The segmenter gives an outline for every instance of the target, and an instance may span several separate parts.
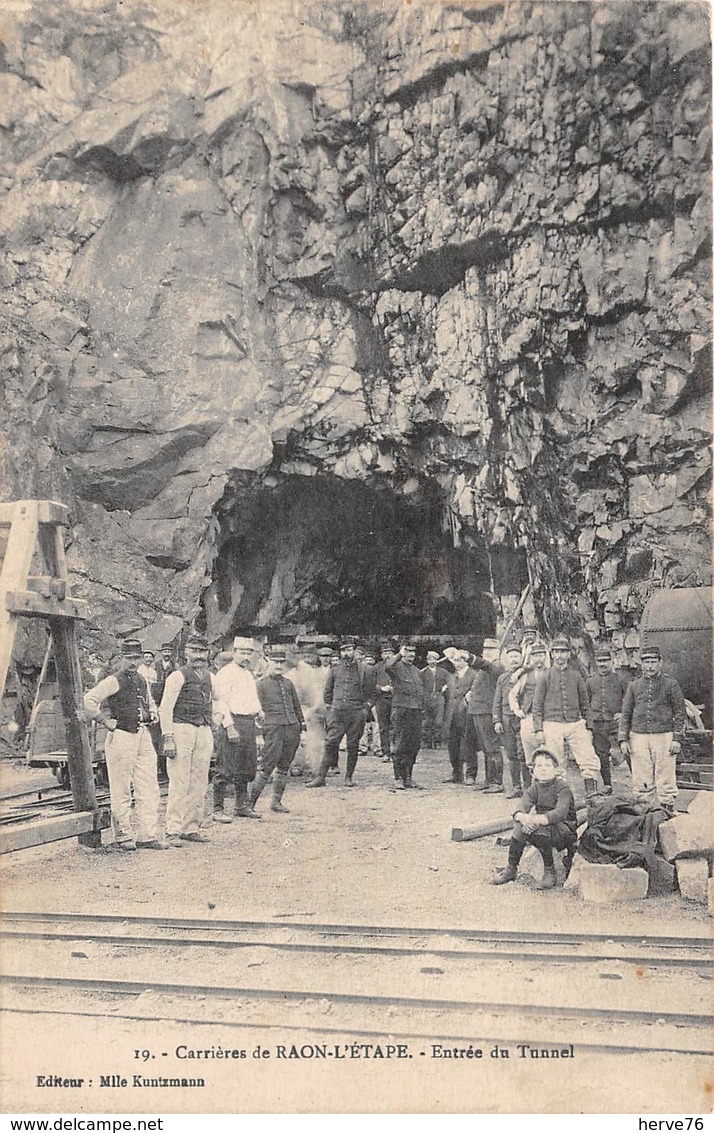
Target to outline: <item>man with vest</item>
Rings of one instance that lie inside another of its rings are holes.
[[[586,797],[596,794],[599,762],[591,741],[591,709],[584,678],[571,663],[571,648],[567,637],[559,636],[552,641],[551,650],[553,665],[538,677],[533,698],[533,726],[539,746],[545,746],[558,757],[558,774],[565,774],[565,745],[566,741],[583,777]]]
[[[430,748],[438,747],[441,743],[445,709],[445,696],[448,690],[448,680],[443,670],[438,667],[439,655],[437,651],[428,651],[426,657],[427,664],[421,671],[421,677],[424,690],[425,704],[425,713],[422,727],[425,747]]]
[[[411,643],[405,642],[398,653],[384,663],[393,686],[392,705],[392,722],[394,730],[393,764],[396,789],[414,788],[412,774],[421,744],[422,717],[425,700],[421,673],[414,663],[416,649]]]
[[[286,660],[286,649],[274,645],[267,654],[269,669],[267,675],[256,682],[258,696],[264,714],[263,731],[263,745],[257,775],[250,788],[250,805],[254,809],[257,801],[274,772],[273,794],[270,809],[277,813],[288,813],[288,808],[282,805],[282,799],[287,783],[290,767],[299,746],[301,732],[306,730],[306,724],[295,686],[283,673]]]
[[[142,658],[141,643],[135,639],[125,639],[121,646],[121,658],[118,670],[104,678],[84,695],[84,706],[88,719],[100,719],[107,728],[105,750],[111,800],[112,820],[118,850],[133,851],[139,849],[169,849],[171,845],[157,836],[160,797],[157,776],[157,756],[150,734],[150,725],[157,720],[156,706],[146,679],[137,672]],[[135,838],[132,814],[132,791],[136,824]]]
[[[199,828],[203,817],[211,757],[213,752],[212,709],[213,692],[211,675],[208,668],[209,654],[208,642],[202,636],[193,635],[186,645],[186,664],[170,673],[166,680],[160,710],[163,751],[167,761],[169,788],[166,818],[167,842],[178,847],[182,841],[205,842],[211,841]]]
[[[235,790],[235,816],[260,819],[250,806],[248,799],[248,786],[255,779],[257,767],[256,721],[262,722],[263,714],[251,668],[255,649],[253,639],[237,636],[233,643],[233,660],[222,668],[214,677],[214,722],[219,725],[217,766],[213,781],[214,807],[213,820],[220,823],[231,823],[232,817],[224,812],[225,787],[232,782]]]
[[[655,797],[664,810],[672,815],[678,791],[676,781],[676,758],[681,750],[680,738],[686,725],[686,707],[683,692],[676,679],[662,672],[662,657],[658,647],[644,646],[639,649],[643,675],[629,684],[624,697],[618,732],[621,750],[626,756],[630,755],[634,791],[638,798],[649,802]]]
[[[600,647],[596,649],[595,659],[597,672],[585,680],[590,701],[592,721],[592,741],[600,762],[601,777],[606,788],[612,788],[612,778],[610,754],[612,750],[618,752],[617,739],[618,727],[624,696],[630,680],[629,676],[620,670],[614,671],[610,649],[606,647]]]
[[[325,685],[324,700],[327,707],[327,723],[324,753],[318,772],[305,786],[311,788],[324,787],[328,769],[337,764],[339,747],[342,738],[346,736],[347,750],[347,760],[345,786],[354,787],[353,777],[358,758],[359,744],[371,705],[368,681],[365,668],[355,661],[355,641],[352,637],[341,640],[339,662],[329,671]]]
[[[485,767],[484,793],[503,793],[503,760],[498,739],[494,730],[492,712],[497,680],[504,670],[498,659],[499,645],[495,639],[488,638],[483,642],[482,657],[475,657],[471,664],[474,674],[474,679],[466,695],[467,715],[463,744],[466,762],[465,784],[475,786],[478,770],[478,752],[483,750]]]

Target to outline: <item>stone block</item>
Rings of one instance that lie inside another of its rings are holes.
[[[519,865],[519,874],[523,876],[529,876],[537,882],[542,880],[544,869],[543,860],[539,850],[534,846],[528,846],[524,852]],[[563,856],[562,852],[554,849],[553,856],[555,869],[559,884],[563,884],[565,873],[562,860]]]
[[[667,861],[674,861],[683,857],[696,857],[714,853],[714,828],[711,823],[710,812],[701,804],[694,812],[681,814],[659,826],[658,835],[661,850]]]
[[[684,858],[676,861],[675,865],[679,890],[684,899],[702,904],[708,904],[709,888],[709,864],[705,858]]]
[[[714,877],[710,877],[708,881],[708,909],[710,914],[714,916]]]
[[[714,793],[706,790],[698,790],[689,804],[687,808],[686,814],[708,825],[710,829],[714,827]]]
[[[649,872],[650,882],[649,891],[650,895],[660,895],[675,892],[677,888],[676,874],[674,866],[659,855],[655,855],[652,867]]]
[[[621,869],[613,864],[594,864],[586,863],[581,867],[579,888],[581,898],[586,901],[605,904],[644,899],[648,894],[649,878],[647,871],[641,868]]]
[[[584,859],[577,852],[574,857],[572,867],[569,876],[565,881],[563,887],[565,891],[578,892],[582,870],[587,864]]]

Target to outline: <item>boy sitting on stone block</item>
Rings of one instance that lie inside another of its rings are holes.
[[[566,877],[572,862],[573,848],[577,839],[577,824],[576,809],[572,791],[562,777],[557,775],[558,763],[557,756],[544,748],[538,748],[533,756],[532,783],[526,790],[514,815],[514,825],[509,848],[508,865],[493,878],[491,884],[500,885],[515,880],[520,859],[527,845],[534,845],[539,851],[544,861],[544,875],[537,889],[552,889],[557,883],[552,850],[566,850],[564,862]]]

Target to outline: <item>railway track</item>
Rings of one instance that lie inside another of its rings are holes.
[[[451,1043],[496,1040],[542,1043],[555,1033],[582,1048],[625,1051],[675,1051],[707,1055],[711,1050],[710,982],[712,957],[708,938],[679,936],[655,937],[376,926],[190,920],[175,918],[5,912],[0,918],[0,930],[4,943],[4,1009],[25,1014],[91,1015],[227,1025],[248,1029],[344,1036],[354,1035]],[[90,959],[92,970],[77,973],[77,958]],[[67,949],[84,940],[89,952]],[[548,981],[541,979],[547,961]]]

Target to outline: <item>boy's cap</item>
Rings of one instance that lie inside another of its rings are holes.
[[[188,640],[185,647],[208,652],[209,650],[209,645],[206,637],[200,634],[193,634]]]
[[[533,754],[533,761],[539,757],[549,758],[555,767],[558,767],[558,760],[556,755],[548,749],[544,747],[542,747],[535,750]]]
[[[267,648],[266,654],[269,659],[278,661],[282,660],[282,661],[286,660],[287,655],[286,650],[284,647],[278,645],[274,645]]]
[[[253,639],[245,637],[235,637],[233,641],[233,649],[247,649],[252,651],[254,648],[254,643]]]
[[[328,647],[321,647],[317,652],[317,656],[329,657],[333,656],[334,650]]]
[[[640,649],[640,659],[645,660],[649,659],[660,660],[662,659],[661,650],[656,646],[645,646]]]
[[[505,650],[506,654],[517,654],[520,656],[521,652],[521,648],[519,644],[515,642],[513,642],[507,646]]]
[[[546,654],[547,650],[543,642],[539,641],[535,641],[530,647],[530,651],[531,655],[538,654]]]
[[[499,649],[499,643],[496,639],[492,638],[486,638],[483,643],[483,649]]]
[[[596,649],[595,656],[596,660],[611,660],[612,656],[610,648],[605,646],[601,646]]]

